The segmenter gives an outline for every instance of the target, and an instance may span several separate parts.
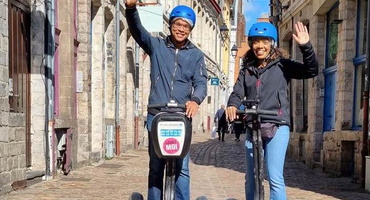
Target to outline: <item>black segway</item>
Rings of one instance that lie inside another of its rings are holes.
[[[237,110],[237,113],[242,114],[251,115],[251,121],[253,133],[253,148],[254,170],[254,180],[255,184],[254,193],[254,200],[264,200],[264,187],[263,183],[264,177],[264,166],[263,168],[264,163],[263,146],[261,133],[260,128],[261,123],[261,119],[260,115],[270,115],[275,116],[279,113],[276,111],[262,110],[258,108],[259,100],[245,100],[242,104],[246,106],[246,110]]]
[[[164,200],[174,200],[176,187],[175,183],[176,167],[176,159],[185,157],[189,151],[191,142],[192,130],[191,120],[185,115],[185,110],[186,108],[184,104],[178,104],[172,100],[169,103],[148,105],[148,109],[153,108],[161,110],[153,119],[151,127],[151,135],[155,152],[158,157],[166,160],[165,182],[164,195]],[[144,200],[143,196],[139,193],[133,192],[129,200]]]
[[[185,114],[185,105],[175,103],[173,100],[168,103],[164,104],[152,105],[148,105],[148,108],[155,108],[161,111],[154,118],[152,123],[151,132],[152,139],[155,152],[159,158],[162,158],[166,160],[165,182],[164,195],[164,200],[171,200],[175,199],[175,191],[176,159],[185,157],[189,151],[191,142],[192,134],[192,126],[191,121]]]

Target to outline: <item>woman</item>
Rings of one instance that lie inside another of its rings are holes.
[[[267,173],[270,186],[270,199],[282,200],[287,199],[283,174],[284,162],[289,139],[290,113],[290,104],[287,92],[289,83],[291,79],[305,79],[315,77],[318,73],[318,62],[314,51],[309,39],[309,35],[306,27],[300,21],[294,25],[296,33],[292,36],[298,44],[303,56],[303,63],[295,60],[289,59],[287,54],[282,50],[276,47],[277,39],[277,30],[273,24],[266,22],[260,22],[255,24],[250,28],[248,36],[248,41],[251,48],[246,54],[243,60],[243,67],[234,86],[233,91],[228,99],[227,115],[230,121],[234,121],[237,117],[236,110],[240,106],[243,99],[252,100],[258,100],[260,109],[266,110],[277,111],[278,116],[261,116],[261,133],[263,138],[264,158],[266,163],[265,168]],[[253,149],[252,136],[249,130],[246,136],[246,143],[245,141],[247,163],[245,188],[247,200],[253,199],[254,195]]]

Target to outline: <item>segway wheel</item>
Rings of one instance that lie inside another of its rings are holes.
[[[133,192],[130,197],[129,200],[144,200],[144,199],[143,195],[137,192]]]

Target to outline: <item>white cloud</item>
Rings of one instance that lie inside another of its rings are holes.
[[[269,17],[269,13],[265,12],[266,13],[261,13],[260,18],[268,18]]]
[[[247,13],[249,11],[253,11],[254,7],[253,9],[253,4],[251,2],[244,0],[243,3],[243,7],[242,11],[243,13]]]
[[[264,17],[268,17],[269,15],[270,9],[268,5],[269,4],[269,0],[243,0],[243,12],[245,17],[246,23],[246,31],[248,31],[249,27],[254,23],[256,23],[258,17],[259,18]]]

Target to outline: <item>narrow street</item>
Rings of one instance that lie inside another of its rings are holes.
[[[73,171],[67,176],[61,175],[57,178],[50,181],[43,181],[32,185],[22,190],[14,191],[7,195],[0,196],[0,199],[9,200],[45,199],[49,200],[56,199],[70,200],[81,199],[119,199],[128,200],[130,195],[134,192],[139,192],[146,196],[148,157],[146,147],[138,150],[133,150],[125,153],[119,157]],[[201,134],[197,134],[193,136],[193,141],[191,149],[191,162],[190,166],[191,180],[191,195],[193,200],[200,196],[207,196],[209,200],[244,199],[244,170],[245,166],[244,151],[244,146],[242,141],[238,142],[234,141],[234,135],[227,134],[225,142],[219,142],[218,139],[211,139],[209,135]],[[294,161],[288,158],[285,167],[285,174],[288,198],[291,200],[329,200],[336,199],[357,200],[370,199],[370,193],[360,188],[360,185],[351,183],[351,178],[332,178],[327,174],[322,173],[320,169],[310,169],[302,163]],[[266,199],[268,199],[268,185],[265,180]],[[243,140],[245,135],[241,135]]]

